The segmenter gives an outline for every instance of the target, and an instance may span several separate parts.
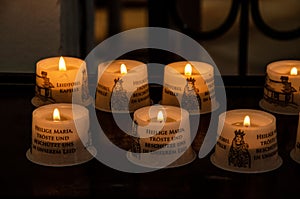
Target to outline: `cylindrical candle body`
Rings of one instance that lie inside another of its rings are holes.
[[[294,149],[291,150],[290,155],[293,160],[300,164],[300,111],[299,113],[299,118],[297,132],[295,145]]]
[[[267,73],[266,80],[264,88],[264,99],[262,107],[270,111],[282,114],[295,114],[297,115],[300,110],[300,61],[294,60],[282,60],[280,61],[273,62],[267,65]],[[292,75],[290,74],[293,67],[297,67],[298,74]]]
[[[96,96],[95,101],[95,105],[98,110],[109,112],[132,112],[137,109],[146,106],[150,105],[150,101],[148,81],[147,65],[141,62],[133,60],[115,60],[115,61],[99,64],[98,69],[98,82]],[[127,69],[127,74],[121,74],[120,67],[124,63]]]
[[[66,71],[59,71],[59,61],[60,57],[53,57],[49,58],[43,59],[37,62],[36,67],[36,96],[41,98],[49,103],[72,103],[85,104],[90,98],[88,87],[88,81],[86,65],[84,61],[78,58],[68,57],[62,57],[65,61],[66,67]]]
[[[30,156],[33,161],[42,164],[52,166],[60,166],[77,164],[91,159],[91,155],[87,149],[91,144],[89,129],[89,114],[88,109],[80,105],[63,103],[59,103],[55,104],[50,104],[39,107],[32,112],[32,142],[30,152]],[[61,119],[59,120],[53,120],[53,111],[56,107],[59,110]]]
[[[231,110],[223,113],[219,116],[218,139],[215,148],[215,152],[212,156],[212,162],[217,166],[226,170],[249,173],[254,172],[262,172],[272,170],[279,167],[281,164],[281,159],[278,155],[276,127],[276,118],[272,115],[264,111],[247,109],[239,109],[235,110]],[[251,118],[251,122],[250,126],[244,126],[243,123],[246,114]]]
[[[215,95],[214,78],[214,73],[213,66],[209,64],[203,62],[189,61],[180,61],[166,65],[164,71],[164,85],[162,99],[161,104],[168,105],[179,106],[189,111],[190,114],[197,113],[208,113],[216,109],[218,105],[216,99]],[[189,62],[192,66],[192,75],[185,75],[184,71],[185,67]]]
[[[183,164],[186,164],[194,159],[194,152],[190,146],[191,142],[190,134],[189,113],[185,110],[178,107],[170,106],[162,106],[149,106],[138,109],[134,113],[134,122],[132,130],[133,142],[132,151],[133,153],[131,159],[135,163],[148,167],[154,167],[154,168],[179,166]],[[165,119],[163,122],[157,121],[157,115],[159,111],[162,111]]]

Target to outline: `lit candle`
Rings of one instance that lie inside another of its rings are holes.
[[[148,82],[148,77],[147,68],[146,64],[138,61],[132,60],[114,60],[116,61],[101,63],[98,67],[98,82],[96,96],[95,101],[95,105],[98,110],[109,112],[132,112],[137,109],[141,107],[150,105],[150,100]]]
[[[85,162],[92,158],[92,150],[89,129],[89,114],[88,109],[80,105],[64,103],[59,103],[55,104],[50,104],[39,107],[32,112],[32,139],[31,148],[28,150],[27,155],[28,159],[38,164],[52,166],[64,166],[73,165]]]
[[[171,167],[181,166],[195,160],[195,154],[190,146],[191,142],[190,134],[189,113],[185,110],[178,107],[156,105],[154,106],[147,106],[139,109],[134,112],[134,123],[132,132],[132,136],[134,136],[132,151],[134,153],[129,153],[129,160],[136,164],[154,168]]]
[[[78,58],[68,57],[59,57],[55,57],[43,59],[37,62],[36,67],[36,96],[32,99],[32,103],[36,106],[53,103],[72,103],[70,102],[86,105],[90,102],[91,98],[89,94],[88,85],[88,80],[86,66],[84,61]]]
[[[296,162],[300,164],[300,111],[299,114],[298,125],[296,139],[294,148],[290,151],[290,157]]]
[[[249,127],[251,123],[250,120],[250,118],[247,114],[244,119],[243,125],[246,127]]]
[[[300,61],[294,60],[283,60],[279,61],[273,62],[267,65],[267,73],[266,80],[264,88],[264,98],[260,101],[260,105],[262,108],[275,113],[290,115],[297,115],[300,110],[300,76],[298,72],[300,69]]]
[[[290,75],[293,76],[298,75],[298,69],[295,67],[293,67],[290,72]]]
[[[208,113],[214,110],[219,106],[216,100],[214,86],[214,73],[213,66],[209,64],[203,62],[189,61],[191,62],[183,61],[167,64],[164,71],[164,85],[162,99],[161,104],[168,105],[179,106],[188,110],[190,114]]]
[[[211,156],[211,160],[214,165],[223,169],[233,171],[244,173],[253,173],[264,172],[276,169],[282,164],[282,160],[278,153],[276,126],[276,119],[273,115],[263,111],[247,109],[239,109],[235,110],[230,110],[219,115],[218,139],[215,148],[215,153]]]

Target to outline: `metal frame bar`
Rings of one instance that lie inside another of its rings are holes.
[[[183,21],[179,14],[178,7],[177,9],[178,0],[174,1],[168,0],[169,6],[169,13],[175,25],[179,30],[197,40],[210,40],[215,39],[226,33],[233,25],[235,21],[238,17],[238,12],[240,11],[239,35],[238,64],[238,75],[243,76],[247,76],[248,64],[248,55],[249,25],[250,15],[252,15],[253,22],[262,33],[268,37],[278,40],[289,40],[294,39],[300,37],[300,27],[292,30],[286,31],[279,31],[274,29],[266,23],[261,15],[259,4],[259,0],[232,0],[231,5],[230,11],[227,17],[223,23],[218,27],[212,30],[208,31],[200,31],[192,29],[190,26]]]

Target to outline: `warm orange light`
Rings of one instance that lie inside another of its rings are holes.
[[[64,60],[62,56],[61,56],[59,60],[59,71],[66,71],[67,69],[66,70],[66,65]]]
[[[157,121],[161,122],[165,120],[164,119],[163,112],[161,111],[159,111],[157,115]]]
[[[290,72],[290,75],[297,75],[298,73],[298,71],[296,67],[293,67]]]
[[[243,124],[245,127],[249,127],[250,125],[250,118],[247,114],[247,116],[245,116]]]
[[[53,121],[60,121],[61,120],[60,115],[60,113],[58,109],[56,107],[53,112]]]
[[[121,74],[127,74],[127,69],[125,64],[121,64],[120,68]]]
[[[191,64],[187,63],[189,64],[186,64],[184,71],[185,75],[189,75],[188,76],[192,75],[192,68]]]

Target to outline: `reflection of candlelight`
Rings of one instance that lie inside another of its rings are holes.
[[[192,68],[191,64],[187,63],[189,64],[186,64],[184,71],[185,75],[187,76],[191,76],[192,74]]]
[[[298,71],[296,67],[293,67],[290,72],[290,75],[297,75],[298,73]]]
[[[56,107],[53,112],[53,121],[60,121],[60,113],[58,109]]]
[[[249,127],[250,125],[250,118],[247,114],[247,116],[245,116],[243,124],[245,127]]]
[[[62,56],[59,58],[59,71],[66,71],[66,65],[64,60]]]
[[[127,74],[127,69],[125,64],[121,64],[120,69],[121,74]]]

